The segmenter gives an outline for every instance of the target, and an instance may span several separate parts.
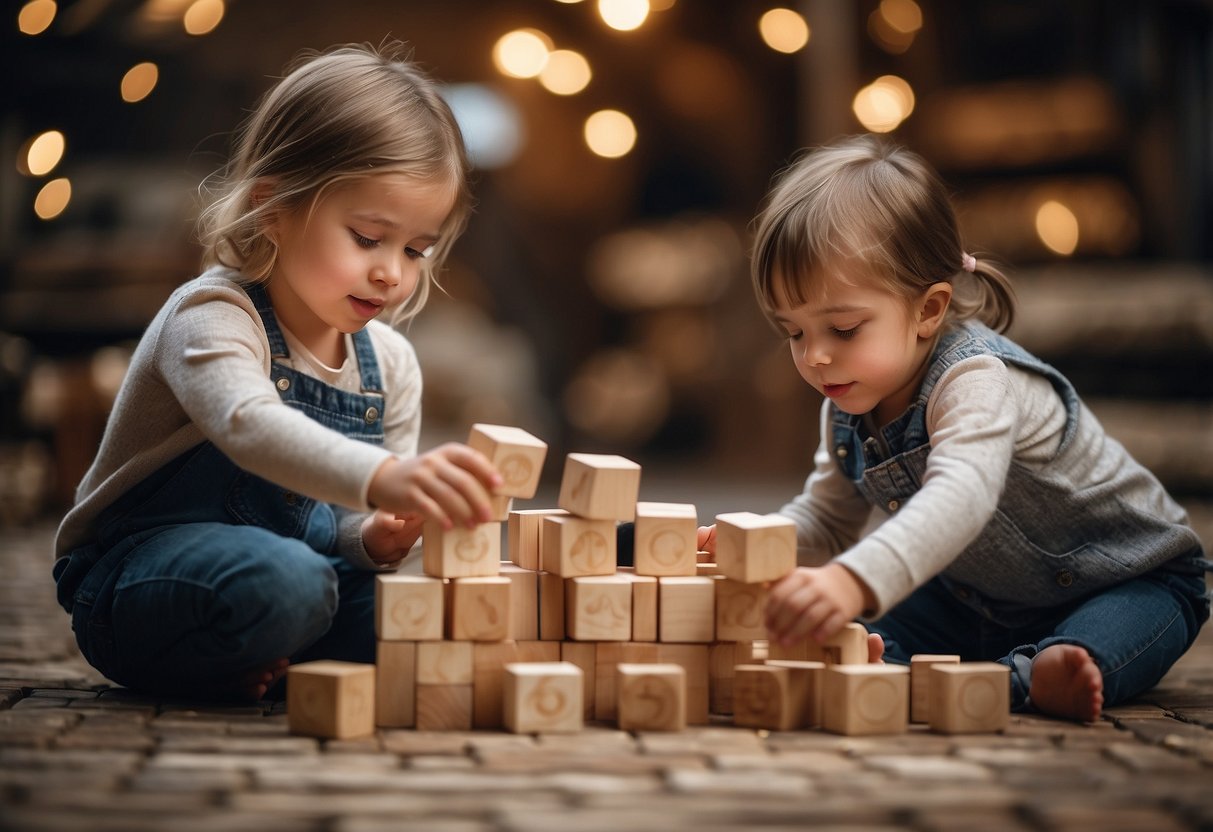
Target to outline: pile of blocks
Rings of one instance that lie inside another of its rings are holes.
[[[865,628],[852,623],[823,646],[810,640],[788,647],[767,641],[764,617],[768,585],[796,568],[795,527],[784,517],[739,512],[717,515],[716,563],[698,563],[696,508],[688,504],[638,502],[641,466],[620,456],[571,453],[566,460],[556,508],[514,511],[511,500],[535,496],[548,446],[518,427],[474,424],[468,443],[492,461],[505,480],[495,495],[494,520],[469,529],[427,524],[423,537],[423,576],[383,575],[376,577],[376,665],[326,661],[291,666],[288,677],[288,717],[292,732],[330,738],[363,737],[379,727],[440,731],[502,728],[516,732],[576,732],[589,720],[614,723],[624,730],[675,730],[731,714],[736,725],[775,730],[818,729],[853,735],[906,731],[908,720],[929,722],[933,730],[952,732],[998,731],[1006,727],[1009,710],[1009,670],[994,663],[960,663],[956,656],[918,656],[910,667],[868,663]],[[634,567],[617,567],[616,525],[634,520]],[[503,531],[508,534],[508,561],[501,558]]]

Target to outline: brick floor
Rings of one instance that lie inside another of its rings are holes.
[[[383,730],[370,740],[323,742],[289,735],[281,704],[229,707],[149,699],[114,688],[80,659],[65,614],[56,606],[50,576],[50,528],[0,531],[0,830],[231,832],[376,832],[410,826],[442,832],[701,829],[978,830],[993,832],[1029,830],[1213,830],[1213,630],[1208,630],[1159,687],[1089,727],[1017,715],[1004,735],[944,737],[920,729],[893,737],[849,738],[814,732],[754,732],[722,723],[677,734],[634,735],[597,725],[576,736],[516,736],[494,732],[446,733]]]

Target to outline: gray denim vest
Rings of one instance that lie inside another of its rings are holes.
[[[1120,498],[1126,485],[1140,487],[1144,477],[1166,503],[1172,505],[1157,480],[1111,440],[1104,445],[1106,456],[1119,455],[1128,463],[1116,467],[1109,477],[1084,489],[1075,489],[1065,474],[1091,449],[1078,448],[1080,415],[1090,419],[1071,384],[1058,371],[978,322],[965,322],[948,328],[938,341],[916,399],[904,413],[873,437],[861,417],[832,408],[832,449],[838,465],[870,503],[891,515],[921,488],[931,447],[926,427],[927,403],[939,378],[955,363],[979,355],[993,355],[1007,363],[1047,377],[1064,403],[1067,417],[1062,439],[1051,463],[1038,472],[1012,462],[994,518],[939,577],[959,601],[1007,627],[1028,624],[1044,609],[1066,605],[1179,558],[1201,556],[1200,541],[1189,526],[1154,515]]]

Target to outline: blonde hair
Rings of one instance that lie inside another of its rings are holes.
[[[206,265],[223,265],[239,270],[250,283],[267,282],[277,263],[278,248],[267,232],[273,219],[283,213],[310,208],[332,187],[381,174],[399,173],[423,182],[447,182],[456,192],[454,206],[442,226],[435,250],[421,263],[422,278],[407,302],[395,311],[397,321],[413,316],[424,306],[436,274],[466,224],[471,208],[468,157],[457,122],[434,82],[403,55],[404,45],[394,41],[377,48],[367,44],[337,46],[325,52],[303,52],[288,69],[288,74],[266,93],[238,133],[235,151],[226,169],[216,174],[218,197],[199,216],[199,230]]]
[[[999,332],[1009,327],[1014,317],[1015,296],[1006,275],[989,259],[966,260],[949,195],[937,174],[919,155],[869,135],[849,137],[806,153],[778,177],[757,219],[751,277],[758,301],[769,319],[781,301],[802,305],[820,288],[814,284],[824,270],[855,257],[884,288],[910,300],[938,281],[955,285],[956,277],[972,273],[964,292],[954,293],[948,315],[956,321],[975,317]]]

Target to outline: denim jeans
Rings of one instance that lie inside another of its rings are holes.
[[[1012,710],[1030,710],[1031,658],[1052,644],[1075,644],[1087,649],[1102,673],[1105,707],[1124,702],[1155,685],[1193,642],[1210,613],[1202,569],[1194,559],[1192,569],[1160,569],[1111,587],[1066,608],[1042,609],[1033,623],[1011,628],[994,623],[958,600],[938,578],[930,581],[868,627],[884,638],[887,661],[907,664],[913,655],[927,653],[959,654],[962,661],[993,660],[1011,667]]]

